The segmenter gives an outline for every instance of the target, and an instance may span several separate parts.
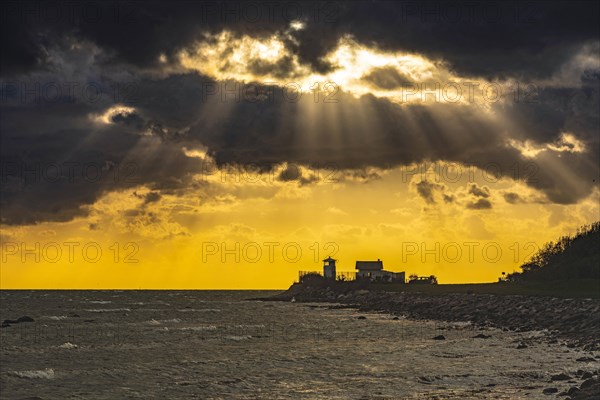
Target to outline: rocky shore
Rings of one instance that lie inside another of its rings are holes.
[[[589,351],[590,355],[579,360],[583,363],[600,360],[600,356],[594,356],[594,352],[600,351],[600,299],[584,299],[486,294],[466,294],[462,293],[438,295],[371,290],[367,287],[353,284],[336,282],[329,284],[294,284],[285,292],[264,300],[276,301],[327,302],[339,304],[343,307],[356,308],[361,311],[384,312],[412,319],[435,320],[453,322],[470,322],[481,327],[492,327],[519,332],[532,331],[546,331],[544,338],[549,343],[563,343],[570,347],[576,347]],[[572,388],[569,393],[560,393],[563,396],[569,395],[571,399],[585,399],[600,398],[600,386],[598,371],[580,371],[587,377],[581,384]],[[550,391],[550,387],[547,395],[558,394]]]

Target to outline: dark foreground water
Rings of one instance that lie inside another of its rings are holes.
[[[515,333],[492,329],[482,331],[468,324],[396,320],[385,314],[360,314],[350,309],[331,309],[330,305],[247,301],[243,299],[268,295],[270,292],[140,291],[0,291],[0,319],[16,319],[27,314],[36,322],[14,324],[0,329],[0,399],[40,398],[45,399],[415,399],[494,399],[549,398],[541,393],[544,388],[555,387],[561,391],[571,386],[568,382],[550,382],[550,376],[562,372],[573,374],[578,369],[598,369],[598,361],[583,363],[575,360],[590,354],[558,344],[548,345],[541,339],[541,332]],[[492,336],[486,339],[472,337],[481,333]],[[432,340],[441,333],[447,340]],[[527,343],[527,348],[516,349],[520,343]]]

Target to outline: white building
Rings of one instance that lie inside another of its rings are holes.
[[[400,272],[396,273],[389,271],[385,271],[383,268],[383,262],[379,259],[376,261],[356,261],[356,279],[368,279],[372,281],[385,282],[396,282],[405,283],[405,272]]]

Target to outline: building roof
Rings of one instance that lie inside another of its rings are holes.
[[[361,270],[369,270],[367,271],[382,270],[383,268],[383,263],[380,259],[376,261],[356,261],[356,269]]]

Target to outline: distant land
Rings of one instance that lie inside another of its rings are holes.
[[[520,266],[521,271],[514,272],[499,278],[497,282],[492,283],[434,284],[409,285],[401,283],[347,282],[335,282],[334,286],[342,288],[358,287],[370,290],[392,292],[422,293],[433,295],[443,295],[452,293],[545,296],[568,298],[600,298],[600,221],[580,227],[574,235],[567,235],[547,243],[525,263]],[[315,279],[311,281],[310,286],[320,285],[331,286],[331,281]],[[290,287],[289,291],[297,291],[303,285],[295,284]]]

